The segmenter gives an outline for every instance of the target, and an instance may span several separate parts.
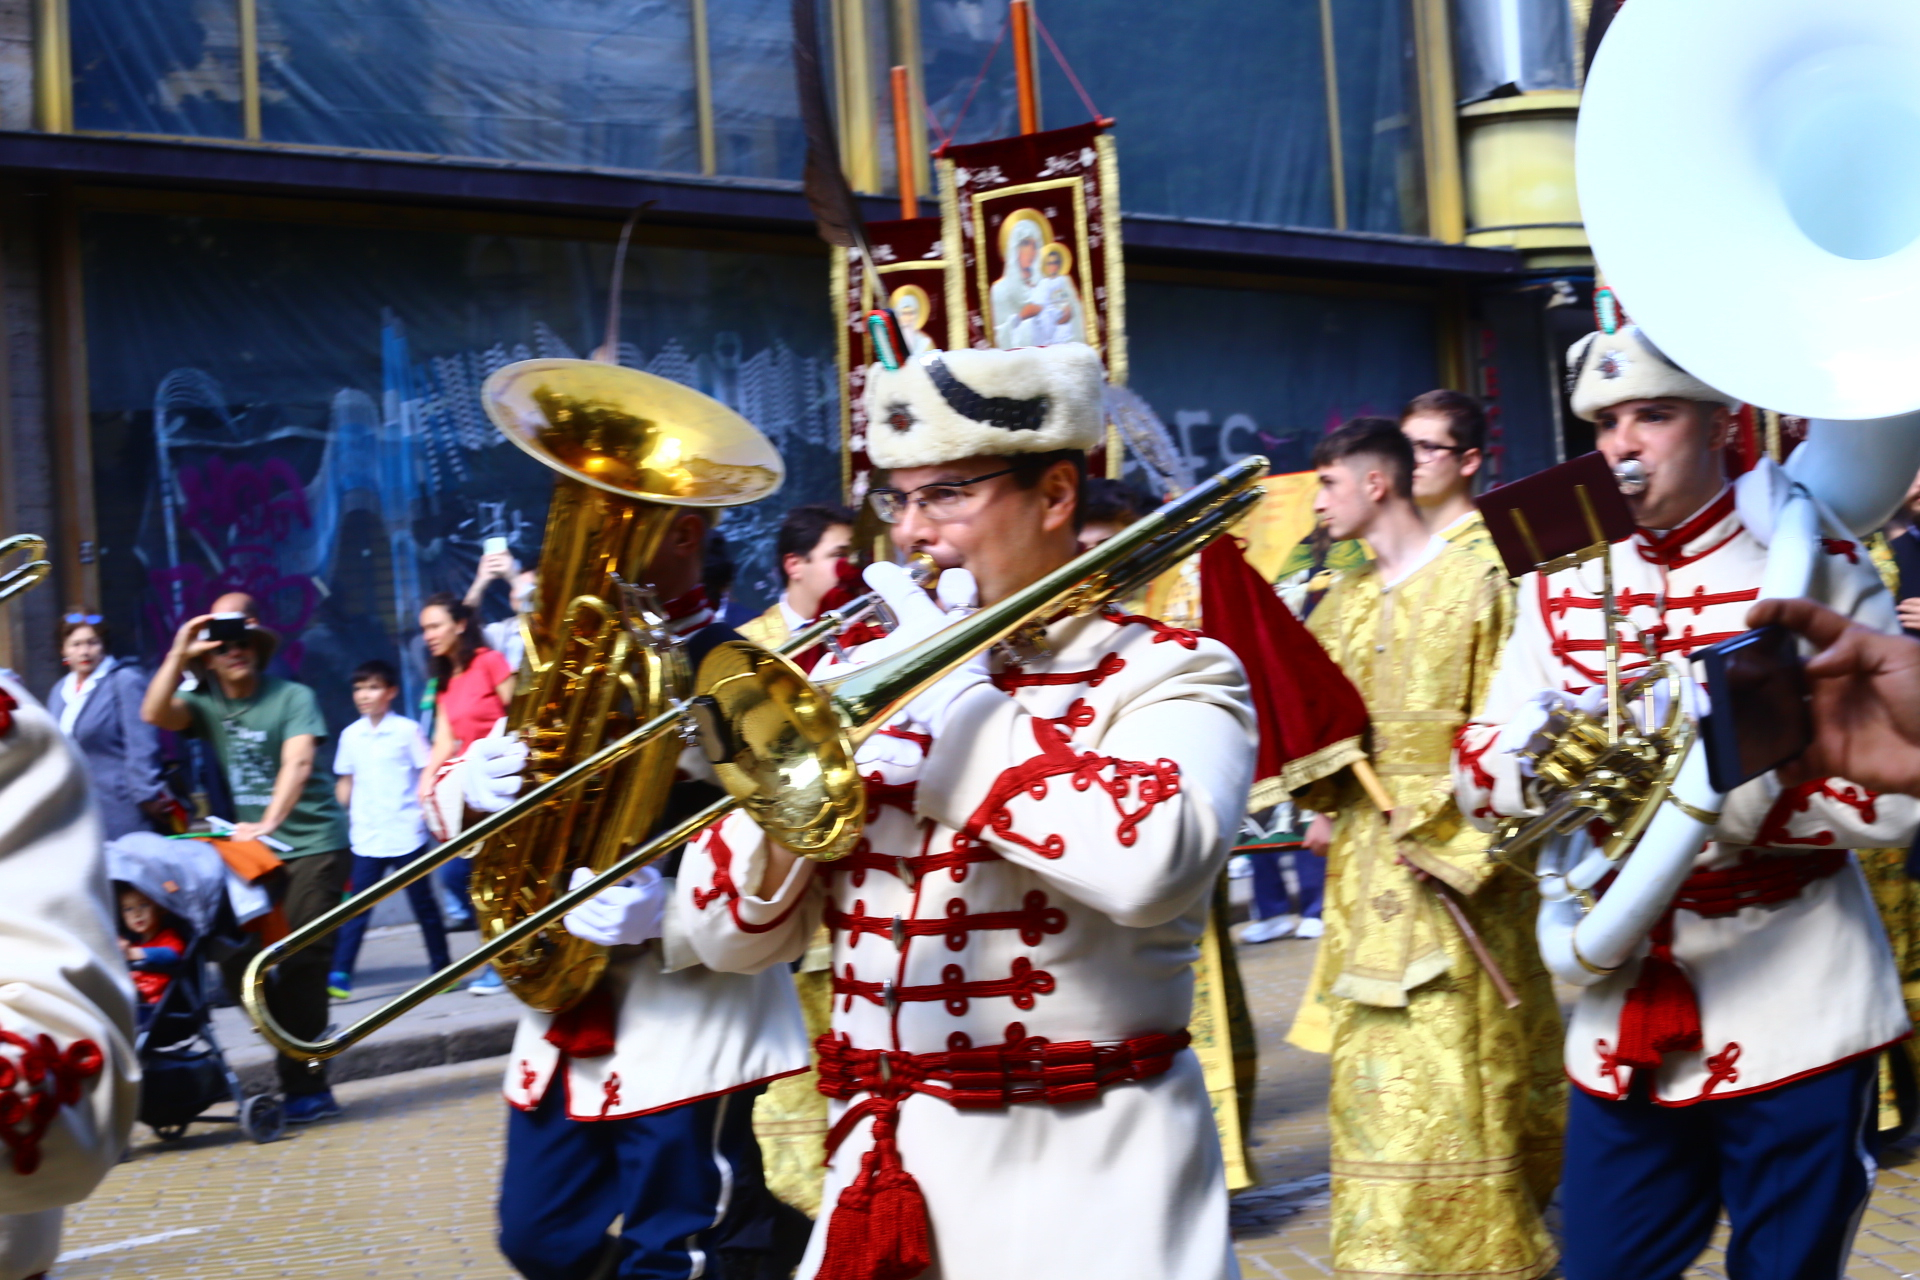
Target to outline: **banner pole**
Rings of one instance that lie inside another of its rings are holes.
[[[906,66],[893,66],[891,70],[891,82],[896,169],[902,220],[918,217],[918,203],[915,185],[914,162],[911,121],[909,72]]]
[[[1038,102],[1029,0],[1009,0],[1021,134],[1028,135],[1038,132]]]

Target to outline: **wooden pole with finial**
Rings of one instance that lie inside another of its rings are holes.
[[[891,83],[896,170],[902,220],[918,217],[918,203],[915,181],[910,104],[910,84],[908,67],[895,65],[891,70]]]
[[[1012,30],[1017,93],[1021,134],[1027,135],[1039,132],[1039,116],[1031,15],[1029,0],[1010,0],[1010,22]]]

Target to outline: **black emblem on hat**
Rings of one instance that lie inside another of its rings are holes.
[[[1050,404],[1046,396],[1023,399],[984,396],[963,383],[936,357],[924,362],[932,382],[950,408],[966,418],[1008,431],[1038,431],[1043,425]]]
[[[887,407],[886,421],[896,432],[907,433],[916,425],[916,420],[908,405],[901,403],[896,403]]]

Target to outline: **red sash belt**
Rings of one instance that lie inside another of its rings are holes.
[[[1665,1053],[1700,1051],[1702,1036],[1697,994],[1672,953],[1674,911],[1686,910],[1707,918],[1729,917],[1745,907],[1780,904],[1798,896],[1808,885],[1836,874],[1848,864],[1848,850],[1823,850],[1804,854],[1758,856],[1750,850],[1736,866],[1692,872],[1650,933],[1651,950],[1642,962],[1638,980],[1626,996],[1621,1015],[1617,1049],[1608,1054],[1602,1049],[1608,1075],[1618,1066],[1656,1070]]]
[[[900,1103],[917,1092],[965,1109],[999,1109],[1015,1103],[1038,1102],[1054,1105],[1090,1100],[1108,1085],[1153,1078],[1166,1072],[1191,1039],[1187,1032],[1155,1033],[1108,1045],[1084,1041],[1054,1044],[1025,1034],[1022,1024],[1013,1023],[1006,1044],[922,1054],[857,1048],[830,1033],[817,1039],[820,1093],[845,1102],[867,1094],[840,1117],[826,1138],[828,1158],[860,1121],[872,1118],[874,1145],[862,1158],[860,1171],[841,1193],[834,1208],[817,1280],[911,1280],[932,1265],[926,1207],[916,1181],[903,1167],[895,1136]]]

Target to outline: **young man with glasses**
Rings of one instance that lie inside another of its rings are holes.
[[[1484,407],[1473,397],[1457,391],[1442,389],[1423,393],[1409,402],[1402,413],[1399,426],[1413,448],[1413,499],[1427,527],[1438,536],[1490,562],[1501,562],[1473,498],[1475,479],[1484,467],[1487,418]]]
[[[817,1280],[917,1276],[930,1266],[945,1280],[987,1280],[1013,1274],[1218,1280],[1234,1274],[1222,1160],[1199,1064],[1187,1047],[1194,946],[1206,923],[1209,893],[1238,830],[1253,765],[1254,724],[1241,668],[1224,646],[1148,619],[1115,613],[1043,620],[1044,630],[981,654],[928,690],[862,748],[856,760],[869,783],[866,839],[837,863],[801,861],[736,813],[688,847],[678,893],[690,940],[710,967],[754,972],[797,959],[822,918],[833,933],[833,1030],[819,1041],[822,1089],[834,1102],[824,1209],[799,1275]],[[1086,453],[1101,440],[1101,365],[1089,347],[933,352],[868,376],[869,452],[891,481],[869,497],[900,552],[925,551],[944,569],[939,591],[951,608],[996,603],[1074,558]],[[854,651],[855,664],[924,640],[954,620],[895,564],[866,570],[903,622],[891,636]]]

